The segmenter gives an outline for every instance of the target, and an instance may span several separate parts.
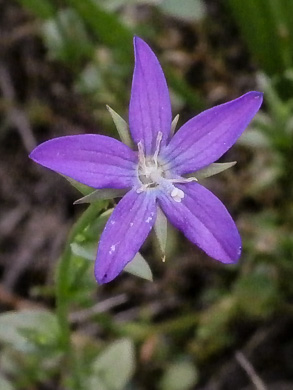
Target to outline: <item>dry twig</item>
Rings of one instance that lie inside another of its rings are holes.
[[[240,366],[241,366],[248,376],[253,384],[254,384],[256,390],[268,390],[268,389],[262,380],[256,372],[254,368],[242,352],[238,351],[235,353],[235,357]]]

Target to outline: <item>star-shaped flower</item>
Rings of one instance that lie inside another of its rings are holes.
[[[207,110],[187,122],[171,138],[171,105],[166,81],[160,65],[155,55],[147,44],[139,38],[134,37],[135,62],[129,111],[129,129],[135,145],[134,150],[115,139],[101,135],[92,134],[61,137],[47,141],[36,148],[30,156],[35,162],[93,188],[100,189],[108,188],[128,190],[111,215],[101,236],[95,266],[95,275],[99,283],[106,283],[114,279],[134,257],[147,237],[156,220],[159,207],[172,224],[210,256],[224,263],[237,262],[241,252],[241,239],[232,218],[220,200],[196,181],[196,172],[217,160],[234,144],[261,106],[262,94],[258,92],[250,92],[232,101]],[[194,172],[194,179],[189,174]]]

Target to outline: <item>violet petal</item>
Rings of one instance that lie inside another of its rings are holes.
[[[233,220],[225,207],[217,197],[204,187],[197,183],[187,183],[189,184],[175,185],[185,193],[184,198],[178,203],[173,200],[169,194],[165,192],[161,192],[159,196],[159,204],[169,220],[175,227],[182,231],[187,238],[198,246],[210,256],[224,263],[232,263],[237,261],[241,252],[241,240],[237,229]]]
[[[132,186],[136,176],[135,167],[137,160],[136,154],[127,146],[115,139],[105,136],[99,135],[88,134],[84,135],[68,136],[53,139],[43,143],[33,150],[29,157],[34,161],[44,166],[84,184],[94,188],[127,188]]]
[[[154,192],[142,192],[138,194],[135,190],[131,190],[121,199],[111,215],[101,236],[95,266],[95,275],[99,284],[107,283],[114,279],[133,258],[138,251],[148,235],[153,226],[156,219],[156,200]]]
[[[215,107],[205,111],[190,120],[179,129],[161,155],[163,159],[167,162],[170,168],[178,174],[182,175],[202,168],[217,160],[233,145],[252,119],[261,106],[263,93],[252,91],[232,101]]]
[[[149,155],[153,153],[155,149],[158,132],[161,131],[163,135],[161,145],[165,145],[169,139],[170,135],[172,117],[171,116],[171,107],[168,89],[164,74],[158,60],[152,50],[144,41],[137,37],[134,38],[135,61],[135,65],[133,77],[130,103],[129,108],[129,123],[130,129],[133,139],[136,144],[141,141],[143,142],[146,154]]]

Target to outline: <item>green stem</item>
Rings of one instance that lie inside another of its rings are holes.
[[[68,237],[63,254],[58,265],[56,277],[56,308],[60,331],[60,345],[65,354],[67,360],[66,363],[69,369],[69,372],[73,373],[74,388],[77,390],[83,389],[79,376],[79,371],[77,366],[77,362],[71,340],[71,333],[70,324],[68,318],[70,302],[70,272],[69,272],[71,256],[71,249],[70,245],[74,240],[77,234],[83,231],[97,215],[100,210],[100,206],[98,202],[90,205],[85,211],[74,225],[71,230]]]

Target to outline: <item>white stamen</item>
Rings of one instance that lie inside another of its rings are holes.
[[[144,147],[142,141],[139,141],[138,144],[138,153],[139,161],[142,166],[145,166],[146,164],[145,156],[144,151]]]
[[[160,149],[160,145],[162,140],[163,135],[162,132],[159,131],[157,136],[156,143],[156,148],[153,158],[156,166],[157,168],[157,160]]]
[[[171,196],[175,202],[180,203],[181,201],[184,197],[184,193],[181,189],[174,187],[172,191],[171,192]]]
[[[186,183],[194,181],[198,181],[198,179],[194,177],[186,178],[182,177],[178,179],[168,179],[168,181],[170,181],[172,183]]]
[[[147,188],[151,185],[147,184],[143,184],[142,186],[136,189],[136,193],[138,193],[138,194],[143,192],[147,190]]]
[[[164,169],[162,164],[164,164],[159,158],[161,144],[163,137],[163,133],[160,131],[158,131],[156,141],[156,147],[154,152],[152,156],[146,156],[143,141],[139,141],[137,145],[138,149],[138,164],[137,171],[139,182],[136,192],[139,194],[146,191],[154,189],[158,187],[164,188],[170,193],[173,200],[179,203],[184,197],[184,192],[176,187],[170,183],[187,183],[193,181],[197,181],[197,179],[193,177],[191,178],[184,178],[178,176],[174,178],[165,176],[169,176],[169,172],[165,169]]]

